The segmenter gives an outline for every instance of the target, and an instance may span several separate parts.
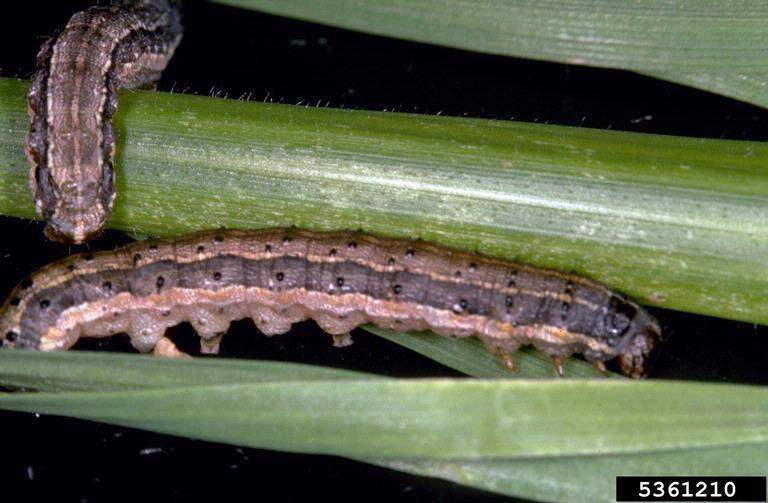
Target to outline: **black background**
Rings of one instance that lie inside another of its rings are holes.
[[[185,9],[185,36],[158,89],[307,105],[489,118],[701,137],[766,141],[768,135],[768,111],[695,90],[625,72],[504,58],[377,37],[200,2],[189,2]],[[205,497],[229,500],[266,498],[292,502],[307,499],[429,501],[482,501],[509,500],[448,482],[412,476],[333,457],[286,454],[180,439],[127,429],[67,419],[0,412],[0,487],[7,501],[53,496],[59,501],[169,500],[188,501]],[[653,309],[669,337],[651,378],[675,378],[768,384],[766,327]],[[223,355],[307,362],[399,376],[455,376],[453,371],[367,333],[356,331],[354,346],[335,350],[312,322],[301,324],[286,335],[268,339],[257,335],[251,322],[235,322],[222,347]],[[0,76],[29,78],[34,69],[34,58],[39,45],[74,12],[90,6],[86,1],[15,4],[16,11],[0,20]],[[0,295],[5,295],[19,279],[43,264],[73,252],[78,248],[45,242],[38,222],[0,218]],[[106,250],[129,239],[110,231],[86,247]],[[118,337],[106,343],[85,343],[79,347],[130,351],[126,339]],[[195,340],[189,326],[180,326],[172,334],[185,349],[194,349]]]

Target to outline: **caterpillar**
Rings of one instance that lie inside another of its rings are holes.
[[[182,32],[178,4],[171,0],[125,0],[109,7],[94,7],[74,15],[63,30],[43,44],[37,56],[37,72],[33,75],[27,98],[31,126],[26,141],[26,152],[30,167],[30,182],[37,214],[48,222],[44,233],[49,239],[72,243],[83,243],[101,232],[110,214],[116,194],[113,167],[115,137],[111,119],[117,108],[117,91],[119,87],[133,88],[146,86],[157,81],[180,41]]]
[[[264,335],[284,334],[293,323],[311,318],[341,346],[351,343],[349,330],[367,321],[396,331],[427,330],[451,337],[478,336],[490,350],[499,354],[508,368],[515,368],[511,355],[522,345],[532,345],[552,358],[558,374],[562,375],[561,359],[578,352],[605,373],[605,361],[618,357],[622,373],[636,378],[646,375],[646,361],[662,335],[658,323],[636,303],[598,283],[579,276],[458,251],[419,241],[390,240],[359,232],[313,232],[293,228],[246,231],[232,230],[208,231],[173,240],[139,241],[113,251],[78,254],[48,265],[20,282],[0,309],[0,334],[3,346],[44,350],[65,350],[83,336],[104,336],[127,332],[134,347],[141,351],[173,356],[182,354],[165,335],[166,328],[188,320],[200,336],[201,353],[217,353],[221,338],[233,320],[251,318]]]

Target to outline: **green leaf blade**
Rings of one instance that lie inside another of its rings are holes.
[[[39,395],[0,395],[0,408],[71,416],[183,436],[259,448],[360,457],[498,458],[632,452],[751,443],[768,441],[768,390],[735,386],[691,384],[668,382],[640,383],[625,381],[569,381],[403,380],[370,380],[296,381],[149,389],[138,391],[73,392]]]
[[[632,0],[492,0],[481,2],[462,0],[427,0],[416,3],[405,0],[381,0],[373,3],[348,0],[298,0],[287,2],[276,0],[216,0],[221,3],[374,34],[487,53],[565,63],[630,70],[718,93],[765,107],[768,103],[768,39],[764,28],[768,20],[768,4],[759,0],[725,2],[689,0],[651,0],[640,4]]]
[[[700,476],[704,474],[716,474],[720,476],[742,476],[746,474],[764,473],[768,467],[768,442],[735,446],[702,448],[629,454],[551,457],[481,461],[451,460],[387,460],[367,459],[368,462],[416,474],[436,477],[495,492],[540,501],[587,503],[615,501],[615,477],[619,475],[668,476]]]
[[[381,378],[373,374],[307,365],[255,360],[245,360],[226,358],[160,359],[147,355],[79,351],[63,352],[43,352],[20,350],[0,350],[0,385],[29,388],[42,391],[100,391],[144,389],[278,381],[352,379],[358,380]]]
[[[426,356],[440,363],[470,376],[484,378],[550,378],[557,377],[552,362],[549,357],[531,348],[525,348],[512,355],[517,369],[513,373],[505,368],[499,356],[489,351],[477,338],[451,339],[431,333],[398,333],[372,326],[366,325],[364,329]],[[571,357],[563,362],[564,374],[570,378],[602,377],[600,373],[591,364]],[[611,373],[612,378],[621,378],[619,374]]]
[[[696,383],[616,381],[436,380],[402,380],[294,364],[214,359],[173,360],[134,355],[77,352],[53,353],[0,349],[0,384],[22,384],[53,391],[77,389],[81,392],[0,395],[0,409],[50,413],[95,420],[192,438],[291,451],[337,454],[399,470],[446,479],[500,493],[545,501],[609,501],[612,495],[615,474],[740,474],[766,471],[768,397],[765,388]]]

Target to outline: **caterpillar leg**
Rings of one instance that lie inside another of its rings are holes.
[[[594,360],[590,363],[605,377],[610,377],[610,375],[603,361],[599,360]]]
[[[224,334],[225,333],[220,333],[215,336],[206,338],[200,337],[200,354],[218,354],[221,340]]]
[[[348,346],[352,344],[353,340],[350,333],[349,332],[341,334],[332,334],[333,346],[339,348]]]
[[[162,337],[157,343],[153,349],[153,353],[155,356],[172,357],[191,358],[190,355],[182,351],[167,337]]]
[[[510,353],[509,352],[501,351],[499,354],[502,364],[507,371],[511,373],[516,371],[517,369],[516,365]]]
[[[552,363],[556,373],[561,378],[565,376],[563,366],[563,362],[561,357],[559,356],[551,356]]]

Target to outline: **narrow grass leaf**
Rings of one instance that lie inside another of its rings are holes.
[[[380,379],[313,381],[295,381],[148,389],[137,391],[72,392],[0,395],[0,408],[77,417],[193,438],[267,449],[359,457],[498,458],[628,452],[739,444],[768,441],[768,390],[757,387],[669,382],[592,381],[460,380],[418,380]]]
[[[352,379],[358,380],[380,378],[373,374],[293,363],[216,358],[172,359],[157,358],[148,355],[78,351],[62,352],[44,352],[17,350],[0,350],[0,385],[47,391],[79,390],[88,391],[159,388],[278,381],[282,382],[315,380]]]
[[[222,3],[369,33],[488,53],[566,63],[630,70],[728,96],[763,106],[768,106],[768,46],[768,3],[761,0],[726,2],[691,0],[651,0],[640,3],[634,0],[488,0],[481,2],[466,0],[379,0],[375,2],[352,0],[215,0]]]
[[[768,469],[768,442],[743,445],[628,454],[587,456],[572,456],[537,458],[474,461],[458,460],[378,460],[369,459],[365,461],[402,471],[444,479],[494,492],[528,499],[566,503],[611,503],[615,501],[615,476],[620,475],[668,476],[700,476],[704,474],[715,474],[719,476],[742,476],[748,474],[764,474]]]
[[[556,376],[551,359],[542,353],[531,348],[524,348],[513,354],[517,371],[511,372],[504,367],[499,356],[489,350],[476,338],[452,339],[432,333],[397,333],[366,324],[366,330],[428,357],[442,364],[471,376],[483,378],[552,378]],[[596,377],[601,375],[593,366],[585,361],[571,358],[562,363],[567,377]],[[616,378],[620,375],[613,373]]]

